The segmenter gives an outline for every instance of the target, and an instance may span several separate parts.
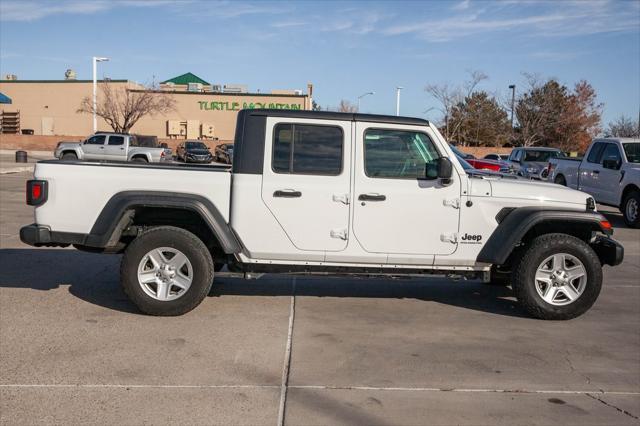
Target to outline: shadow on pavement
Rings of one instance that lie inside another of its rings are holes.
[[[69,249],[1,249],[0,254],[0,288],[21,288],[47,291],[68,285],[71,294],[89,303],[115,310],[131,313],[139,312],[119,287],[120,256],[87,253]],[[472,281],[453,282],[443,278],[417,278],[407,279],[298,276],[296,280],[295,295],[311,297],[378,298],[415,299],[500,315],[522,317],[526,316],[519,308],[509,288],[488,286]],[[284,297],[293,295],[292,276],[267,275],[257,280],[250,280],[222,277],[216,280],[209,297],[240,296],[257,296]]]

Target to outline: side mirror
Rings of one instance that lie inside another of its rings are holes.
[[[609,158],[603,161],[603,167],[607,169],[617,170],[620,168],[620,164],[618,160]]]
[[[442,157],[437,160],[438,161],[427,163],[425,165],[425,172],[424,179],[426,180],[445,179],[450,179],[452,175],[452,171],[453,167],[451,162],[448,158]]]
[[[438,158],[438,168],[437,177],[441,179],[447,179],[447,180],[451,178],[453,173],[453,167],[452,163],[450,159],[445,157]]]

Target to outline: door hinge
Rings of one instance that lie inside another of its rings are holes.
[[[441,234],[440,239],[442,242],[446,242],[457,243],[458,239],[458,234],[456,233],[447,233],[445,234]]]
[[[444,199],[443,201],[443,205],[446,206],[450,206],[454,208],[459,209],[460,207],[460,200],[459,198],[455,198],[453,199]]]
[[[347,240],[347,229],[334,229],[330,231],[330,236],[333,238],[341,239],[343,240]]]
[[[344,204],[347,205],[350,203],[350,199],[349,194],[333,194],[332,198],[334,202],[339,202]]]

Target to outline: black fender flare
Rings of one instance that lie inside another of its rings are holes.
[[[117,242],[124,228],[127,224],[129,212],[138,207],[179,208],[193,211],[201,217],[218,240],[224,252],[228,254],[240,253],[241,245],[229,225],[215,205],[208,199],[200,195],[157,191],[124,191],[113,195],[105,205],[95,222],[86,240],[85,245],[95,247],[107,247]]]
[[[576,223],[587,226],[596,231],[610,233],[608,229],[603,229],[601,222],[607,220],[602,214],[592,211],[582,211],[559,209],[552,210],[540,207],[521,207],[505,211],[505,209],[501,210],[496,217],[499,224],[481,250],[477,257],[477,262],[499,265],[503,265],[516,246],[533,227],[544,222],[566,223],[568,225]]]

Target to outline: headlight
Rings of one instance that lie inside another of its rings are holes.
[[[527,168],[525,169],[527,173],[533,174],[537,174],[538,173],[538,169],[536,168],[530,167],[532,168]]]

